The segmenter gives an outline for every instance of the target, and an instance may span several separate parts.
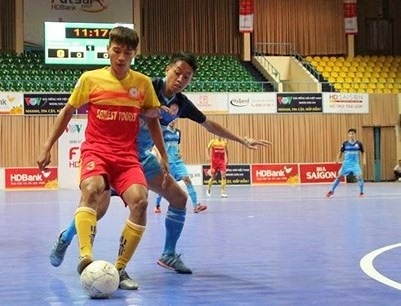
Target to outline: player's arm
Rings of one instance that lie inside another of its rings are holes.
[[[218,123],[214,121],[210,120],[206,118],[206,119],[201,125],[208,131],[223,138],[224,138],[238,142],[245,146],[249,149],[257,149],[257,146],[262,146],[267,147],[265,146],[271,145],[271,142],[264,140],[258,140],[246,137],[241,137],[236,135]]]
[[[213,138],[212,140],[210,140],[207,146],[206,150],[207,162],[208,160],[211,164],[212,152],[212,144],[214,140]]]
[[[361,142],[360,144],[360,149],[362,161],[362,163],[365,167],[366,163],[366,156],[363,145],[362,144]]]
[[[43,145],[41,152],[38,157],[37,162],[39,169],[43,170],[50,164],[51,160],[51,156],[50,151],[54,144],[63,133],[76,110],[76,109],[68,103],[61,109],[53,125],[52,129],[48,138]]]
[[[225,149],[225,157],[224,155],[225,161],[225,165],[228,165],[228,149],[226,144]]]
[[[340,161],[342,157],[343,151],[340,150],[337,155],[335,163],[336,161],[336,163],[340,162]]]
[[[145,118],[146,122],[148,126],[151,137],[160,155],[160,162],[163,169],[167,174],[168,172],[168,159],[163,138],[163,136],[159,120],[158,118]]]

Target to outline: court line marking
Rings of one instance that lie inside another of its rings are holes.
[[[385,276],[376,270],[373,264],[374,259],[383,253],[398,247],[401,247],[401,243],[396,243],[398,244],[389,245],[373,251],[364,256],[360,261],[360,266],[363,272],[373,279],[386,285],[394,288],[401,291],[401,284]]]

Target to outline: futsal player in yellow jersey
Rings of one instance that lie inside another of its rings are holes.
[[[80,259],[77,270],[80,274],[94,259],[92,253],[92,245],[96,234],[97,212],[107,205],[102,198],[111,185],[119,193],[130,210],[130,214],[122,231],[117,259],[115,264],[120,274],[120,289],[137,289],[138,285],[130,278],[125,270],[127,264],[133,255],[142,237],[146,224],[146,216],[148,189],[146,180],[140,163],[138,159],[137,136],[139,129],[139,117],[141,113],[157,115],[160,104],[150,79],[146,76],[130,69],[130,65],[136,54],[140,36],[132,29],[119,26],[111,30],[108,48],[110,67],[86,72],[81,75],[66,105],[60,112],[37,161],[39,168],[43,171],[51,161],[50,150],[65,129],[72,116],[80,106],[88,103],[88,123],[85,132],[85,140],[81,146],[81,175],[80,179],[81,199],[75,214],[75,224],[79,243]],[[168,170],[168,162],[158,117],[146,119],[153,140],[161,155],[161,166],[166,174]]]
[[[225,198],[228,196],[225,191],[226,183],[226,170],[228,161],[227,140],[220,138],[214,138],[209,142],[208,147],[208,158],[210,161],[210,174],[211,176],[208,182],[207,196],[211,196],[211,190],[213,183],[219,171],[221,175],[221,197]]]

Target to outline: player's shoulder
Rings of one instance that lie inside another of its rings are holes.
[[[129,72],[131,77],[136,79],[137,80],[151,84],[150,83],[152,82],[150,77],[138,71],[132,70],[132,68]]]
[[[96,76],[100,74],[108,74],[109,72],[109,67],[106,66],[106,67],[99,68],[85,71],[81,74],[81,77],[87,77]]]

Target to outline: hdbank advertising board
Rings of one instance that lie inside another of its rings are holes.
[[[81,144],[84,140],[84,133],[87,123],[87,119],[72,119],[67,126],[64,132],[58,140],[58,154],[59,188],[72,189],[79,189],[79,170],[80,148]]]

